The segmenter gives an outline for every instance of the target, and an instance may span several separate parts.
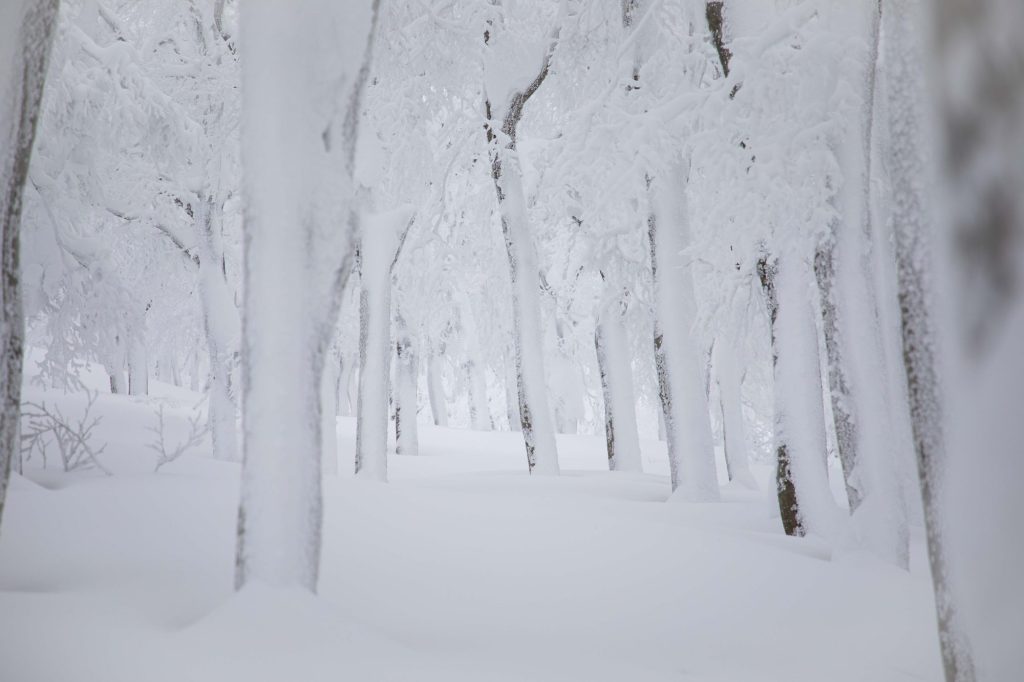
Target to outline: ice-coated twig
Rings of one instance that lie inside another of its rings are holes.
[[[78,469],[94,466],[107,475],[113,475],[100,461],[99,456],[105,449],[105,444],[97,448],[92,445],[92,432],[102,419],[99,415],[91,418],[90,414],[99,393],[86,391],[87,399],[86,407],[77,421],[69,420],[58,407],[49,408],[45,402],[27,402],[22,404],[22,416],[23,422],[21,440],[22,453],[29,459],[33,451],[38,450],[46,467],[46,449],[51,441],[57,444],[64,470],[68,472]]]
[[[157,461],[154,471],[159,471],[161,467],[176,460],[188,450],[199,445],[206,436],[209,430],[208,424],[201,420],[201,415],[195,411],[189,418],[189,429],[187,437],[172,448],[168,449],[165,433],[164,406],[160,405],[157,414],[157,425],[147,429],[154,434],[154,439],[149,445],[157,454]]]

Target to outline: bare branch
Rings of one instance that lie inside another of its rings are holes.
[[[154,439],[148,446],[157,453],[157,461],[154,471],[158,472],[161,467],[176,460],[188,450],[201,444],[209,431],[208,423],[202,419],[198,410],[189,417],[189,430],[186,438],[172,448],[168,449],[165,432],[164,405],[161,404],[157,412],[157,423],[155,427],[149,427],[147,430],[154,434]]]
[[[83,468],[95,467],[107,475],[113,475],[100,461],[99,456],[105,449],[105,444],[96,449],[92,444],[92,430],[101,422],[102,416],[89,417],[99,392],[86,392],[88,400],[85,408],[77,422],[73,422],[67,418],[58,407],[49,408],[45,402],[27,402],[22,404],[22,454],[28,460],[34,451],[38,451],[43,460],[43,466],[46,467],[46,450],[51,442],[57,445],[64,471],[68,472]]]

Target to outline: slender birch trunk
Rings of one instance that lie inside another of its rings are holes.
[[[742,413],[741,378],[737,361],[737,353],[729,339],[719,338],[714,345],[713,356],[714,373],[717,382],[722,411],[723,444],[726,463],[730,480],[752,489],[756,489],[757,485],[750,470],[747,439]]]
[[[765,297],[770,322],[774,384],[774,445],[776,452],[776,486],[782,524],[787,535],[802,536],[810,532],[828,536],[834,529],[836,508],[829,487],[825,453],[824,409],[814,314],[801,279],[799,258],[780,259],[765,256],[758,263],[758,274]]]
[[[797,514],[800,530],[827,538],[833,537],[838,530],[839,510],[832,496],[828,477],[823,390],[818,347],[818,334],[814,309],[808,293],[813,276],[809,268],[795,253],[780,254],[775,281],[778,308],[775,330],[777,352],[774,391],[777,434],[784,439],[789,472],[797,498]]]
[[[942,336],[950,387],[944,420],[948,430],[948,468],[940,461],[930,461],[932,495],[938,497],[945,480],[949,490],[941,500],[949,518],[957,518],[956,536],[950,537],[949,555],[956,558],[956,572],[975,581],[970,605],[976,617],[957,622],[958,590],[949,589],[939,610],[947,682],[1010,679],[1020,676],[1020,640],[1016,624],[1024,595],[1020,588],[1021,549],[1019,488],[1024,382],[1021,341],[1024,336],[1024,134],[1024,5],[1014,0],[941,0],[923,5],[931,11],[930,71],[937,76],[932,92],[937,108],[935,126],[939,175],[932,224],[916,225],[921,235],[936,235],[937,279],[946,285],[935,301],[941,305]],[[952,544],[966,535],[982,535],[986,540]],[[975,674],[970,644],[978,654]]]
[[[895,229],[895,243],[904,365],[906,370],[911,417],[941,649],[947,682],[967,682],[975,679],[972,655],[950,583],[941,498],[946,456],[945,426],[937,349],[933,276],[934,272],[932,223],[925,189],[929,166],[924,131],[927,94],[922,82],[925,76],[924,55],[920,36],[925,3],[914,0],[889,0],[884,9],[890,139],[888,159],[892,189],[892,218]]]
[[[880,33],[880,6],[870,5],[866,8],[844,8],[867,26],[867,43],[863,68],[856,73],[863,104],[847,123],[841,139],[835,146],[841,174],[836,183],[842,228],[836,235],[834,264],[837,275],[834,302],[838,309],[837,328],[848,384],[849,412],[853,415],[852,433],[855,451],[851,468],[843,467],[848,489],[855,488],[857,495],[850,500],[854,524],[862,543],[884,559],[905,568],[909,565],[909,534],[906,506],[893,414],[900,407],[893,399],[889,384],[875,261],[871,255],[878,247],[873,222],[871,193],[876,71]]]
[[[239,320],[226,277],[219,216],[220,206],[211,193],[200,199],[196,215],[199,237],[199,263],[200,293],[210,367],[209,380],[209,422],[215,459],[236,460],[239,456],[237,432],[237,409],[233,378],[237,359]]]
[[[359,315],[360,330],[359,341],[359,369],[357,403],[357,423],[355,471],[357,475],[383,482],[387,480],[388,395],[390,380],[390,313],[391,305],[390,270],[380,267],[385,261],[380,258],[365,259],[365,248],[361,248],[357,258],[361,285]]]
[[[600,315],[595,331],[595,344],[604,402],[606,443],[608,456],[609,470],[643,472],[635,408],[631,357],[629,351],[624,320],[626,305],[624,296],[618,299]]]
[[[337,48],[318,29],[323,18],[309,3],[247,3],[240,11],[243,116],[242,139],[246,209],[245,224],[242,392],[244,444],[236,562],[236,588],[258,581],[280,587],[300,587],[315,593],[319,569],[322,518],[321,385],[325,355],[336,324],[357,216],[347,223],[336,240],[325,237],[312,212],[314,183],[304,182],[312,169],[328,165],[320,127],[308,125],[324,100],[337,94],[337,81],[303,65],[321,65],[324,53]],[[351,81],[344,134],[344,170],[338,190],[350,209],[359,104],[369,67],[377,21],[377,3],[373,1],[361,67]],[[350,4],[334,18],[349,18]]]
[[[685,499],[699,501],[718,500],[719,494],[709,411],[704,382],[704,367],[700,344],[692,329],[697,315],[691,271],[680,255],[689,240],[688,210],[685,198],[687,175],[682,163],[675,163],[660,177],[653,178],[651,184],[652,210],[647,224],[654,285],[655,311],[655,352],[662,410],[664,415],[672,488],[680,491]]]
[[[360,279],[360,298],[359,377],[358,382],[355,469],[357,475],[383,482],[387,480],[387,452],[392,344],[391,336],[392,298],[392,276],[413,218],[411,207],[403,206],[389,211],[364,215],[360,248],[356,258]]]
[[[496,192],[501,223],[510,269],[512,296],[514,355],[517,379],[520,422],[523,435],[529,471],[544,474],[559,474],[559,466],[552,417],[547,395],[540,306],[540,283],[536,250],[529,224],[516,140],[517,129],[525,105],[547,77],[553,53],[558,41],[560,26],[556,26],[538,74],[524,90],[512,94],[507,102],[485,101],[486,124],[485,131],[490,150],[491,172]],[[502,109],[500,128],[494,118],[497,105]],[[485,45],[489,40],[489,31],[484,35]]]
[[[448,427],[447,401],[444,386],[444,359],[440,353],[435,352],[431,354],[427,362],[427,380],[428,394],[434,425],[442,427]]]
[[[133,396],[148,395],[149,389],[149,380],[148,353],[144,341],[141,337],[141,332],[133,332],[129,345],[128,360],[128,393]]]
[[[339,465],[337,429],[337,418],[338,380],[340,364],[332,352],[327,352],[322,373],[320,387],[321,411],[321,440],[322,474],[336,476],[340,469]]]
[[[111,394],[127,394],[128,392],[125,378],[123,370],[118,370],[108,366],[107,371],[110,390]]]
[[[509,361],[506,356],[505,365],[505,379],[504,383],[506,400],[506,414],[510,431],[521,431],[521,419],[519,411],[517,388],[517,377],[514,365],[514,361]]]
[[[468,404],[471,428],[480,431],[492,430],[493,424],[490,413],[484,364],[482,360],[483,355],[480,344],[480,337],[475,317],[473,316],[468,298],[462,292],[457,292],[458,311],[465,358],[462,365],[468,397]]]
[[[1,520],[12,463],[20,458],[20,410],[24,344],[24,317],[20,276],[20,232],[23,192],[28,174],[47,69],[47,65],[59,6],[59,0],[29,0],[23,3],[17,26],[2,28],[0,33],[16,40],[15,63],[10,66],[13,82],[0,84],[4,97],[0,104],[0,239],[2,243],[2,259],[0,263],[0,390],[2,397],[0,408],[0,516]]]
[[[417,387],[418,373],[418,360],[410,333],[399,316],[396,335],[395,398],[395,417],[396,453],[402,455],[418,455],[419,451],[417,422],[418,392]]]
[[[842,223],[837,221],[829,227],[825,240],[815,252],[814,271],[821,299],[822,321],[829,393],[837,450],[843,473],[847,498],[851,514],[860,505],[862,494],[856,478],[857,446],[855,403],[850,389],[840,330],[840,314],[836,279],[837,239]]]

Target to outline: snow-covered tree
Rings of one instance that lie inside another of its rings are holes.
[[[377,14],[377,3],[339,5],[319,0],[292,3],[250,2],[241,11],[239,37],[242,68],[242,127],[246,242],[242,353],[244,452],[239,518],[236,584],[240,587],[254,580],[315,591],[319,567],[321,518],[321,382],[326,352],[332,339],[343,294],[342,279],[352,262],[356,214],[354,205],[353,170],[361,98],[370,65]]]
[[[0,241],[3,245],[0,266],[0,401],[0,520],[13,461],[21,455],[19,433],[22,375],[24,355],[24,319],[21,278],[20,245],[22,208],[36,133],[48,62],[59,6],[59,0],[27,0],[8,4],[0,15],[4,47],[0,67],[0,211]]]
[[[929,164],[932,157],[926,131],[924,42],[920,30],[924,16],[923,4],[912,0],[893,0],[884,6],[885,46],[888,66],[887,93],[891,144],[888,158],[892,187],[892,220],[894,224],[903,354],[929,558],[946,680],[974,680],[973,662],[950,581],[948,549],[944,531],[946,523],[941,505],[943,478],[947,458],[939,332],[936,321],[935,238],[929,206]]]

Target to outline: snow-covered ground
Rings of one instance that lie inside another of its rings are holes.
[[[157,404],[167,404],[169,441],[181,436],[195,395],[157,383],[152,398],[138,399],[101,394],[94,409],[104,417],[95,439],[108,445],[101,459],[115,475],[89,470],[66,474],[33,458],[13,481],[0,535],[0,679],[6,682],[246,680],[533,680],[869,681],[941,679],[931,591],[919,535],[915,537],[909,575],[856,551],[833,555],[815,540],[783,536],[771,496],[725,487],[721,504],[669,503],[664,444],[643,442],[645,475],[608,473],[601,437],[559,436],[563,476],[528,477],[519,434],[474,432],[422,426],[420,457],[390,457],[390,484],[332,477],[324,482],[324,541],[319,596],[252,586],[235,595],[233,577],[240,466],[212,460],[203,447],[153,473],[156,455],[148,447]],[[57,400],[70,414],[85,400],[28,386],[26,400]],[[341,452],[353,452],[354,421],[339,419]],[[770,491],[768,467],[754,466],[762,491]]]

